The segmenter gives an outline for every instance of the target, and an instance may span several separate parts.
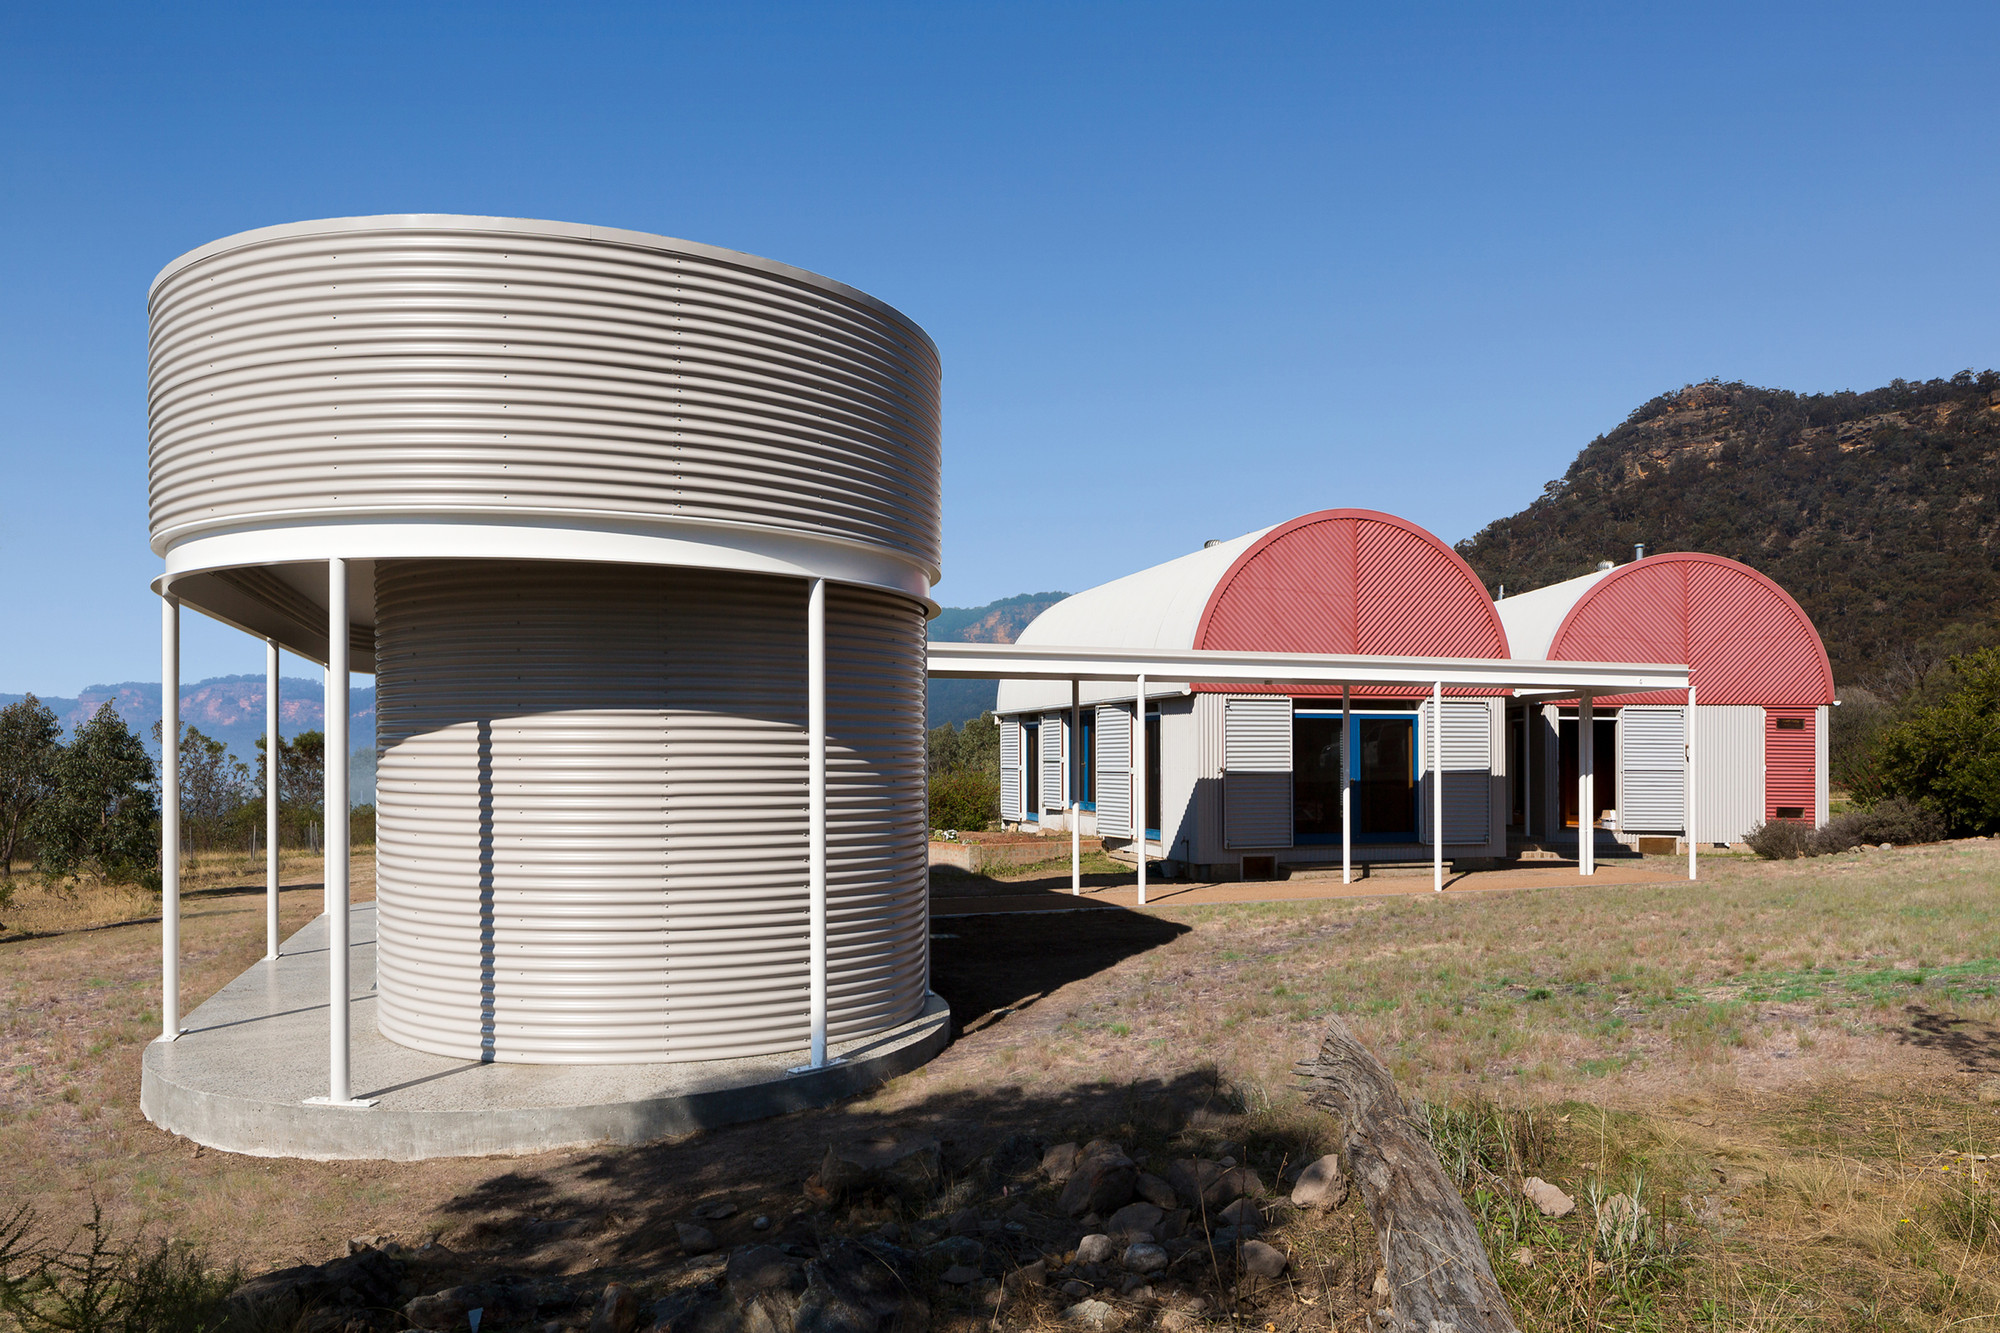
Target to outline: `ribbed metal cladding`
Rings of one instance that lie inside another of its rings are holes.
[[[292,225],[221,242],[168,269],[151,293],[151,528],[155,550],[212,529],[370,516],[709,521],[830,537],[893,552],[935,573],[939,556],[939,361],[926,336],[894,310],[846,286],[765,260],[666,238],[549,223],[409,216]]]
[[[395,1041],[444,1055],[525,1063],[606,1063],[716,1059],[800,1049],[808,1038],[805,769],[805,586],[802,581],[718,572],[520,562],[388,561],[378,566],[378,874],[381,1030]],[[829,1029],[839,1037],[887,1027],[917,1013],[924,995],[922,607],[892,595],[834,587],[829,592]]]

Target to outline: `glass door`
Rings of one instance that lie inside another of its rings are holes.
[[[1342,721],[1339,715],[1295,714],[1293,724],[1294,842],[1301,845],[1339,843],[1341,833],[1341,804],[1340,797]]]
[[[1379,841],[1416,841],[1418,830],[1418,791],[1416,767],[1416,718],[1406,716],[1364,716],[1354,718],[1355,737],[1349,756],[1354,766],[1353,796],[1356,837]]]
[[[1039,782],[1041,765],[1040,750],[1040,724],[1028,723],[1023,725],[1023,755],[1025,774],[1023,786],[1026,793],[1024,815],[1025,820],[1039,822],[1040,806]]]

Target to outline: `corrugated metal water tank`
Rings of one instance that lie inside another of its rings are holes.
[[[290,650],[325,660],[329,571],[346,570],[355,664],[377,668],[379,1026],[395,1042],[466,1060],[582,1064],[711,1060],[801,1050],[810,1040],[808,625],[812,581],[826,583],[828,1028],[833,1041],[889,1029],[922,1013],[927,992],[924,626],[940,548],[939,367],[935,348],[913,321],[857,289],[765,258],[642,233],[535,220],[409,215],[288,224],[218,240],[168,265],[151,293],[152,537],[177,597]]]

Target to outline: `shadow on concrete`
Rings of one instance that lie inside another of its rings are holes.
[[[1910,1024],[1896,1033],[1901,1044],[1944,1053],[1956,1061],[1962,1071],[1974,1073],[2000,1073],[2000,1028],[1989,1022],[1963,1018],[1954,1014],[1936,1011],[1921,1005],[1905,1006]]]

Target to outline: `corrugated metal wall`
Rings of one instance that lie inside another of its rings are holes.
[[[1483,700],[1446,700],[1444,704],[1442,750],[1445,839],[1446,846],[1487,845],[1492,839],[1496,805],[1494,797],[1494,706]],[[1419,708],[1420,736],[1418,748],[1420,772],[1420,839],[1428,843],[1435,800],[1432,756],[1436,748],[1432,704],[1426,699]]]
[[[1631,706],[1619,711],[1617,731],[1620,771],[1617,783],[1619,831],[1670,833],[1683,832],[1686,759],[1683,708],[1678,706]]]
[[[1765,817],[1764,782],[1764,709],[1750,706],[1700,704],[1696,709],[1697,764],[1693,802],[1696,819],[1693,835],[1705,842],[1736,842]]]
[[[795,1050],[807,1039],[804,762],[804,583],[717,573],[524,563],[400,561],[378,565],[378,876],[381,1030],[395,1041],[444,1055],[533,1063],[601,1063],[709,1059]],[[925,989],[922,607],[905,598],[838,588],[829,591],[829,1027],[840,1034],[871,1030],[916,1013]]]
[[[1765,743],[1765,819],[1811,820],[1816,816],[1819,803],[1817,778],[1818,764],[1817,724],[1818,708],[1767,708]]]
[[[1194,697],[1163,697],[1156,702],[1160,718],[1161,781],[1161,814],[1160,843],[1162,856],[1183,861],[1198,860],[1200,782],[1195,768],[1195,756],[1199,748],[1197,707]]]
[[[934,571],[939,563],[939,362],[926,336],[892,309],[838,283],[761,259],[663,238],[552,223],[434,217],[304,223],[230,239],[168,269],[151,292],[151,527],[156,550],[195,533],[244,524],[392,514],[685,519],[817,534],[893,550]]]
[[[1095,735],[1096,827],[1101,836],[1129,837],[1133,835],[1133,814],[1131,806],[1131,741],[1132,713],[1129,705],[1101,704],[1096,707]]]
[[[1816,797],[1815,808],[1815,826],[1824,825],[1830,819],[1829,804],[1829,783],[1830,707],[1822,706],[1815,712],[1815,727],[1816,749],[1815,772]]]
[[[1001,815],[1003,820],[1018,821],[1024,817],[1023,807],[1025,786],[1023,764],[1024,730],[1018,718],[1008,717],[1000,721]]]
[[[1043,715],[1039,731],[1041,767],[1039,793],[1042,812],[1057,812],[1067,809],[1067,789],[1064,782],[1064,757],[1068,720],[1067,713]]]
[[[1191,713],[1193,770],[1190,775],[1195,805],[1194,840],[1187,854],[1190,860],[1200,864],[1218,864],[1225,861],[1224,806],[1222,795],[1225,736],[1225,709],[1228,696],[1210,693],[1198,693],[1193,696]]]
[[[1230,696],[1224,704],[1224,775],[1223,792],[1225,843],[1230,849],[1291,847],[1293,840],[1293,703],[1289,696]]]

